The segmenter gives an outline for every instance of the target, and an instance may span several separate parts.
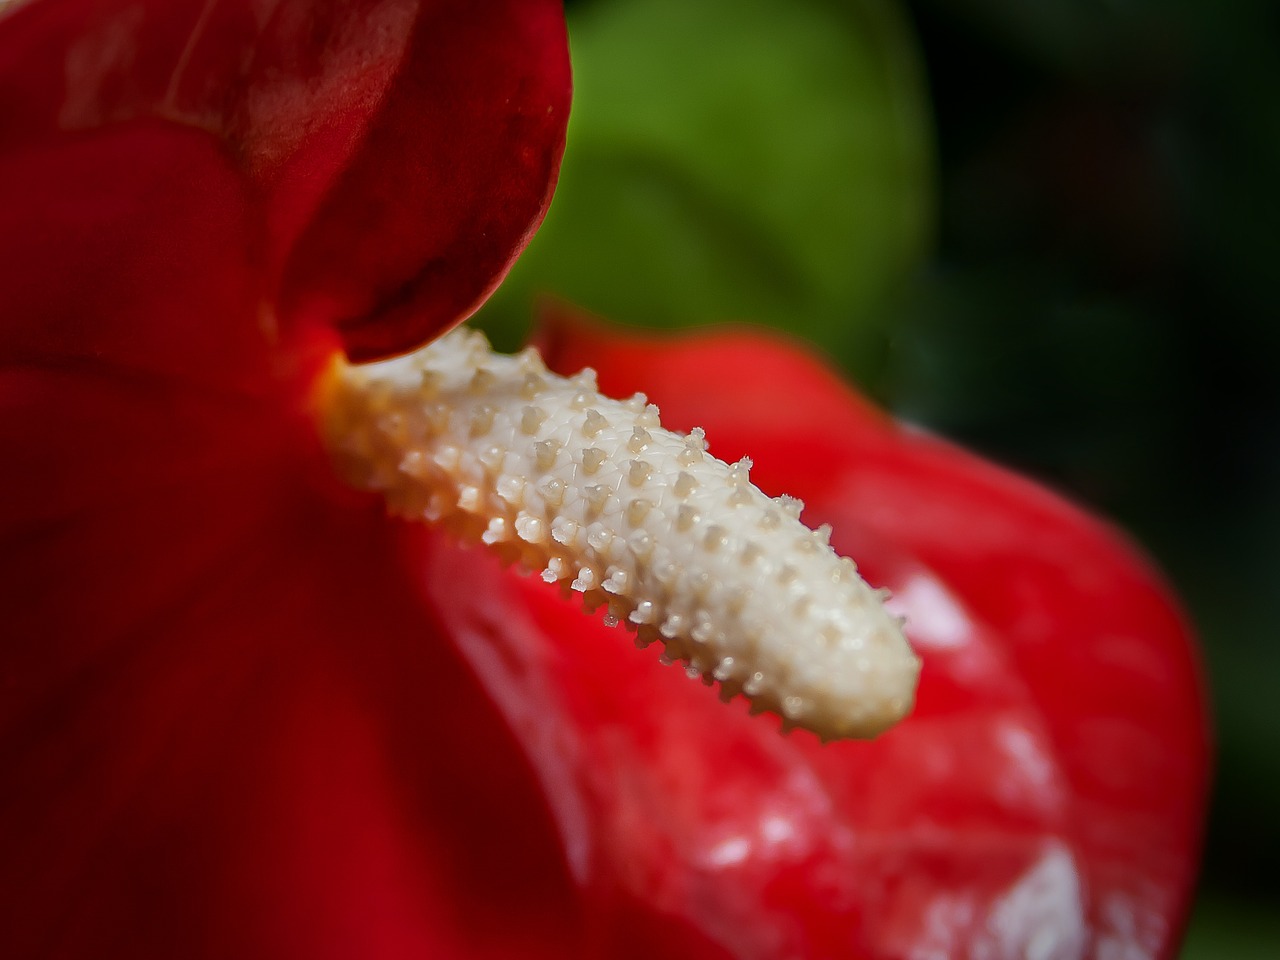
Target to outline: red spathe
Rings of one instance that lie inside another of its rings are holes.
[[[424,530],[386,521],[380,504],[337,483],[316,438],[310,397],[315,371],[340,344],[359,357],[408,349],[458,320],[495,285],[544,212],[563,141],[569,86],[563,22],[556,2],[27,2],[0,19],[0,438],[9,467],[0,504],[0,563],[6,614],[0,681],[0,954],[26,958],[790,957],[1021,956],[1034,944],[1048,957],[1172,954],[1194,868],[1206,766],[1203,710],[1184,626],[1145,564],[1102,526],[1035,487],[892,424],[798,351],[746,334],[678,342],[634,342],[564,319],[546,334],[551,362],[568,369],[591,362],[610,392],[649,391],[674,428],[704,425],[720,456],[753,455],[759,484],[806,498],[809,521],[836,523],[835,544],[896,593],[925,662],[918,713],[875,743],[827,746],[745,714],[529,582]]]

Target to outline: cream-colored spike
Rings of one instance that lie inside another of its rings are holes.
[[[607,607],[606,621],[632,628],[641,647],[660,640],[668,658],[686,662],[689,674],[720,683],[725,700],[742,692],[755,708],[778,712],[786,725],[807,728],[825,739],[872,736],[901,719],[912,706],[920,663],[876,592],[828,544],[829,529],[810,530],[798,521],[801,504],[790,497],[770,498],[749,482],[749,460],[730,465],[711,458],[701,429],[684,436],[661,428],[657,409],[639,394],[623,402],[602,397],[589,368],[568,379],[548,372],[534,349],[513,357],[493,353],[481,334],[462,328],[409,356],[374,364],[338,366],[324,401],[325,431],[337,464],[352,483],[383,493],[392,514],[438,523],[581,596],[588,610]]]

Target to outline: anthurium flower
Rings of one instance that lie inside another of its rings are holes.
[[[613,491],[580,488],[584,511],[651,480],[648,446],[667,444],[643,398],[608,407],[600,395],[646,390],[700,464],[702,425],[721,456],[755,458],[723,472],[726,507],[795,514],[759,491],[796,493],[873,584],[895,591],[887,619],[867,605],[869,657],[849,656],[851,676],[874,677],[901,614],[924,665],[916,713],[878,740],[828,742],[716,697],[547,585],[499,565],[544,551],[549,578],[627,618],[723,689],[832,738],[884,726],[859,705],[883,689],[805,669],[851,641],[822,627],[862,623],[862,592],[834,560],[828,586],[859,610],[793,591],[789,560],[760,549],[769,619],[821,625],[790,646],[783,679],[741,670],[773,637],[748,637],[757,598],[725,588],[723,620],[646,609],[630,581],[673,579],[657,599],[704,598],[722,585],[668,568],[595,565],[606,544],[515,508],[525,495],[484,439],[502,418],[492,372],[527,363],[510,429],[545,444],[540,361],[489,359],[457,336],[430,348],[446,380],[469,362],[465,428],[425,359],[413,399],[357,364],[416,348],[466,315],[496,284],[545,211],[563,143],[570,85],[559,4],[539,0],[310,2],[16,0],[0,11],[0,433],[9,466],[0,513],[5,606],[0,703],[0,953],[17,957],[1131,957],[1170,954],[1191,886],[1205,768],[1204,718],[1185,628],[1156,577],[1111,531],[1050,495],[883,417],[796,349],[759,335],[729,334],[673,343],[632,341],[562,317],[543,331],[547,363],[566,374],[593,364],[600,379],[577,373],[571,430],[594,436],[629,409],[635,453]],[[512,514],[475,526],[490,493],[460,485],[452,502],[432,498],[472,449],[414,446],[440,415],[439,437],[460,429]],[[739,545],[737,531],[672,509],[708,556]],[[824,564],[830,548],[807,533],[794,548]],[[583,446],[573,465],[588,474],[600,448]],[[676,485],[711,483],[691,467]]]

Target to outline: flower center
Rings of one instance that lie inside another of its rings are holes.
[[[338,467],[353,484],[383,494],[392,515],[435,523],[580,596],[588,612],[606,608],[605,621],[631,629],[639,646],[662,642],[666,658],[684,663],[690,676],[719,683],[723,700],[742,693],[756,709],[780,713],[786,727],[801,726],[826,739],[874,735],[901,719],[912,705],[920,664],[881,598],[828,544],[829,528],[808,529],[798,519],[803,504],[791,497],[770,498],[749,481],[749,460],[730,465],[710,457],[701,429],[684,436],[661,428],[657,409],[641,393],[624,402],[600,396],[590,368],[569,379],[550,373],[532,348],[517,356],[495,354],[481,334],[461,328],[409,356],[367,365],[337,364],[323,404],[324,432]]]

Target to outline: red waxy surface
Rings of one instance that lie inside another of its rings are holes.
[[[151,125],[157,132],[138,156],[163,162],[191,193],[202,190],[201,173],[186,166],[183,142],[200,130],[244,182],[252,214],[245,250],[262,283],[264,322],[275,329],[335,325],[355,358],[405,352],[466,316],[492,291],[540,222],[558,170],[571,94],[561,5],[553,0],[358,0],[346,3],[314,0],[33,0],[10,12],[0,32],[0,149],[6,158],[36,153],[50,144],[82,144],[123,127]],[[48,214],[57,212],[64,183],[34,179],[4,187]],[[104,251],[137,238],[102,236]]]
[[[754,456],[758,484],[799,495],[873,580],[894,587],[926,664],[918,714],[877,742],[827,746],[729,706],[543,589],[426,532],[387,522],[377,501],[341,488],[326,465],[309,407],[315,372],[341,344],[359,356],[406,349],[452,323],[497,281],[544,209],[562,142],[569,87],[563,25],[555,2],[29,2],[0,19],[0,437],[8,469],[0,504],[0,569],[6,621],[0,637],[0,954],[24,958],[843,957],[1165,956],[1185,914],[1206,767],[1204,717],[1185,631],[1159,583],[1115,534],[1049,495],[945,445],[900,430],[804,356],[768,339],[742,335],[663,344],[632,342],[565,321],[547,336],[555,364],[593,363],[610,391],[648,390],[674,427],[706,426],[717,454]]]
[[[1177,942],[1194,878],[1208,764],[1206,721],[1198,671],[1185,623],[1146,561],[1114,531],[1041,488],[884,416],[856,397],[821,364],[776,338],[741,331],[671,340],[626,337],[564,314],[548,323],[541,342],[556,369],[597,368],[603,390],[621,395],[643,388],[675,429],[702,426],[721,459],[754,458],[753,480],[768,492],[800,496],[809,524],[833,523],[836,550],[855,557],[866,579],[891,589],[924,665],[916,713],[874,742],[823,746],[799,733],[780,747],[765,736],[760,719],[715,725],[696,690],[645,729],[631,729],[623,748],[613,733],[600,734],[626,769],[648,771],[649,786],[697,771],[699,806],[634,817],[636,790],[598,786],[600,819],[649,822],[657,835],[635,837],[631,858],[661,863],[678,882],[720,892],[719,919],[743,943],[761,942],[762,929],[790,928],[807,955],[901,956],[1168,956]],[[634,692],[595,692],[623,668],[608,661],[598,681],[566,688],[562,705],[585,730],[601,729],[656,694],[664,678],[637,679]],[[730,868],[707,867],[715,858],[716,799],[745,823]],[[769,815],[786,817],[785,841],[769,842]]]

